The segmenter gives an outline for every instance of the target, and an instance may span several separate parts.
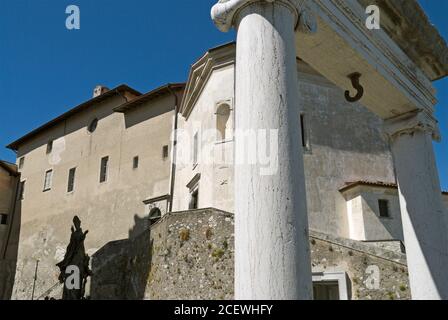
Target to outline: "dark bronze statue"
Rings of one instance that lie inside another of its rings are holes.
[[[85,252],[84,241],[88,232],[88,231],[83,232],[81,226],[81,221],[76,215],[73,219],[74,226],[71,227],[71,233],[70,242],[68,246],[63,260],[57,264],[60,270],[59,281],[64,284],[63,295],[62,300],[80,300],[84,299],[86,282],[88,277],[92,275],[89,265],[90,257]],[[79,277],[76,277],[76,273],[69,273],[73,270],[69,270],[67,270],[68,266],[71,269],[75,266],[79,271]],[[74,280],[77,283],[76,288],[71,288]],[[72,278],[67,281],[67,280],[70,276]]]

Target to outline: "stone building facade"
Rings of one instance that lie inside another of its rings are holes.
[[[7,146],[16,151],[20,186],[17,190],[15,213],[9,221],[12,237],[1,236],[0,241],[10,254],[14,267],[3,268],[0,278],[5,299],[41,299],[47,296],[60,297],[56,263],[62,260],[69,237],[71,219],[77,214],[88,232],[86,250],[92,257],[93,276],[89,285],[89,295],[95,299],[230,299],[235,297],[234,282],[238,281],[237,239],[243,239],[238,224],[242,202],[253,203],[256,198],[281,207],[299,217],[306,201],[307,222],[303,235],[308,245],[300,248],[309,251],[315,299],[410,299],[406,238],[403,226],[403,185],[397,178],[395,146],[387,139],[383,128],[391,112],[399,114],[409,112],[408,96],[398,95],[382,83],[370,79],[365,88],[382,93],[399,107],[393,110],[367,92],[364,99],[353,104],[343,96],[347,80],[340,80],[338,67],[318,64],[311,49],[294,53],[293,67],[282,71],[298,81],[289,84],[285,94],[298,97],[285,120],[290,131],[280,131],[280,143],[286,141],[303,154],[303,172],[296,171],[300,163],[290,170],[293,176],[281,181],[275,180],[253,198],[243,199],[238,190],[245,186],[237,167],[242,139],[238,130],[244,113],[258,124],[278,118],[269,108],[265,110],[271,118],[254,109],[263,99],[253,95],[254,104],[237,104],[247,92],[237,91],[238,81],[244,82],[237,62],[247,45],[236,42],[211,49],[193,64],[186,84],[169,84],[143,94],[125,85],[112,89],[96,87],[92,98]],[[253,145],[249,141],[243,149],[247,157],[261,152],[263,162],[255,167],[274,176],[277,169],[273,144]],[[285,180],[303,182],[302,205],[289,207],[273,196]],[[419,65],[419,76],[433,79],[445,75],[438,58],[433,69],[428,70],[427,61],[416,61],[420,56],[414,52],[410,58]],[[252,215],[259,217],[260,231],[269,229],[269,221],[283,218],[281,210],[270,212],[263,206]],[[325,29],[313,40],[299,33],[297,37],[307,45],[319,43],[321,36],[329,41],[330,29]],[[440,219],[447,221],[448,195],[443,192],[444,210]],[[250,181],[258,189],[264,182],[257,176]],[[259,94],[275,100],[279,97],[271,97],[268,86]],[[161,216],[148,217],[150,210],[157,207]],[[431,197],[440,197],[440,191],[436,196],[428,190],[424,193]],[[360,59],[358,68],[367,68]],[[346,48],[338,43],[342,55]]]
[[[13,164],[0,160],[0,299],[5,299],[11,296],[14,271],[17,258],[17,247],[18,241],[17,237],[19,225],[14,223],[14,217],[20,213],[20,202],[17,200],[19,188],[19,181],[20,177],[17,170],[17,167]]]
[[[18,176],[17,167],[13,164],[8,163],[0,160],[0,248],[2,248],[2,253],[4,250],[4,239],[8,231],[8,221],[11,217],[11,213],[14,209],[14,205],[15,195],[17,187],[18,181]]]
[[[74,215],[78,215],[90,233],[86,241],[87,253],[91,254],[113,239],[132,237],[148,227],[148,221],[145,217],[146,206],[143,201],[169,194],[171,165],[170,158],[170,136],[175,103],[182,91],[182,85],[173,85],[169,88],[165,87],[143,95],[126,86],[108,90],[31,133],[9,146],[17,151],[17,163],[21,177],[22,193],[20,214],[16,217],[20,220],[20,239],[13,297],[19,299],[32,299],[30,288],[37,269],[38,276],[35,285],[38,290],[53,286],[57,281],[55,263],[62,260],[69,239],[70,225]],[[166,212],[167,203],[161,208]]]

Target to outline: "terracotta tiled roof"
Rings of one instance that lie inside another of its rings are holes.
[[[395,189],[398,188],[397,184],[395,183],[391,183],[379,181],[375,182],[363,180],[359,180],[361,181],[350,182],[346,182],[345,186],[343,187],[338,191],[343,192],[344,192],[355,187],[360,186],[370,186],[387,188],[391,188]]]
[[[394,189],[398,189],[398,185],[395,183],[391,183],[379,181],[375,182],[364,180],[359,180],[361,181],[350,182],[346,182],[344,187],[338,190],[342,193],[351,189],[358,186],[370,186],[377,187]],[[442,194],[447,195],[448,195],[448,191],[442,191]]]

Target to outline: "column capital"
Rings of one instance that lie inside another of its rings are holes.
[[[384,132],[389,139],[393,140],[402,135],[411,135],[418,131],[430,133],[435,141],[440,141],[441,139],[438,123],[434,117],[423,110],[419,110],[411,112],[392,118],[388,119],[384,121]]]
[[[295,28],[299,28],[300,31],[307,33],[315,33],[317,30],[317,19],[306,6],[307,0],[220,0],[212,7],[211,14],[212,19],[219,30],[223,32],[228,32],[231,28],[235,26],[235,19],[239,11],[249,5],[258,2],[278,3],[289,7],[294,13],[296,17],[296,23]]]

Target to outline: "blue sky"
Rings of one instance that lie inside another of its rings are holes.
[[[0,159],[15,161],[14,153],[2,147],[42,124],[91,97],[93,87],[99,83],[111,87],[125,83],[143,92],[169,82],[182,82],[186,80],[190,65],[207,49],[234,39],[235,33],[222,34],[212,24],[209,12],[216,0],[179,0],[175,1],[119,0],[0,0],[0,106],[1,110],[0,125]],[[435,144],[439,169],[443,188],[448,190],[448,91],[448,78],[437,82],[439,104],[437,114],[444,138],[443,143]],[[448,12],[448,0],[420,0],[432,21],[448,40],[448,21],[445,16]],[[72,4],[78,5],[81,11],[81,30],[70,31],[65,28],[66,7]]]

